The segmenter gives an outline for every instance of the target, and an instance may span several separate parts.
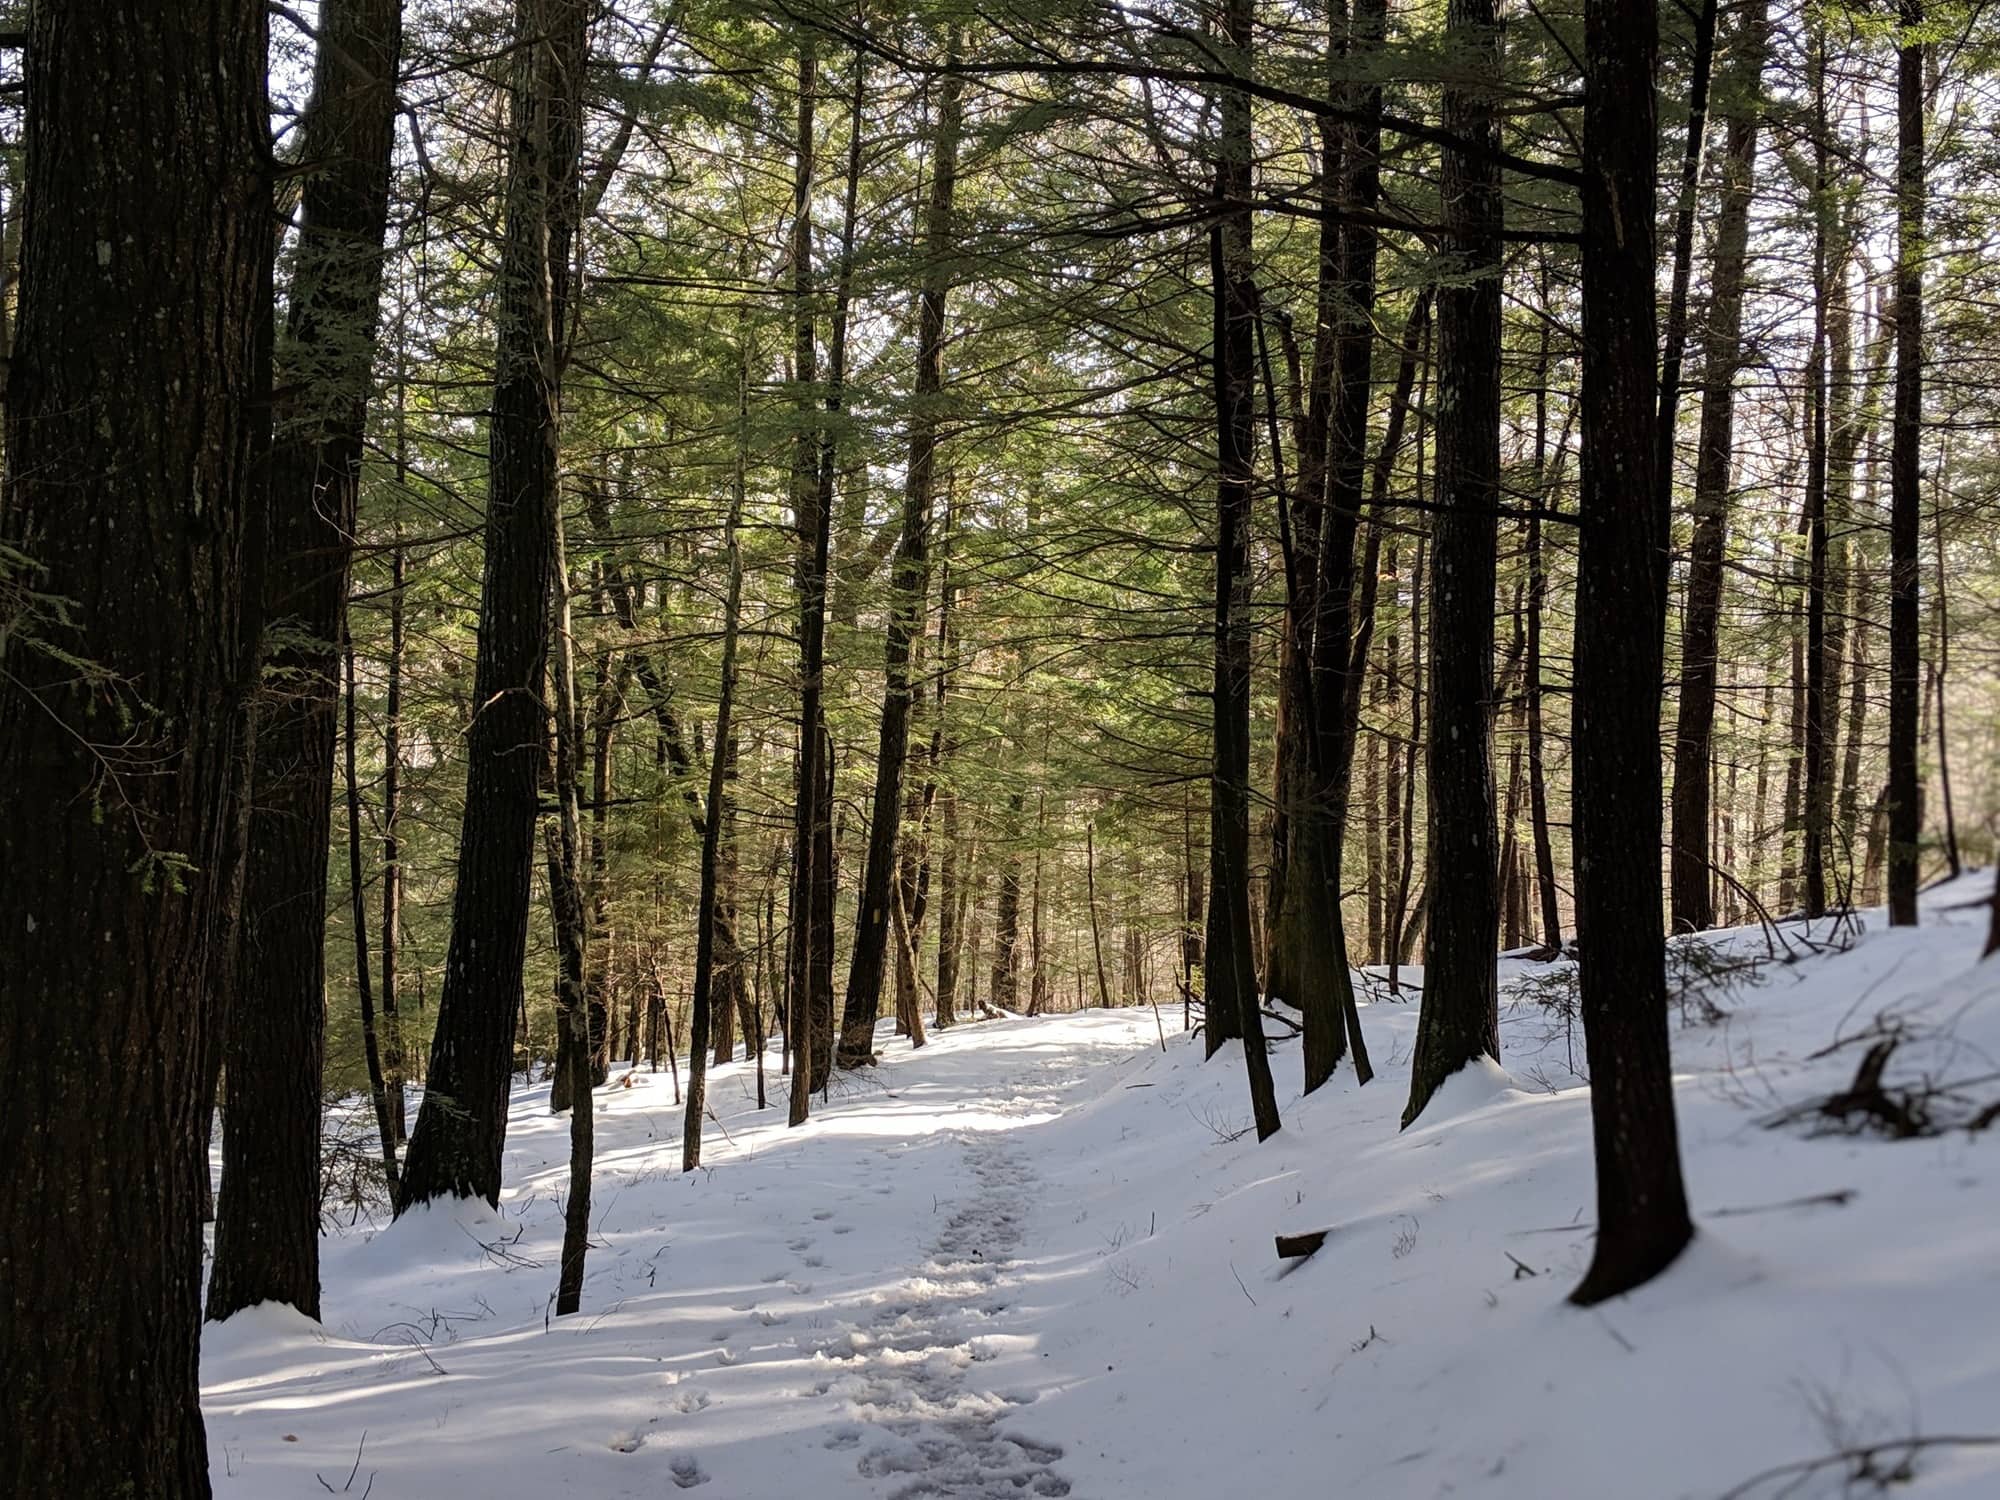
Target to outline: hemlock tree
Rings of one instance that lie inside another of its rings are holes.
[[[479,635],[451,935],[422,1108],[410,1142],[397,1211],[444,1196],[479,1197],[497,1205],[527,926],[544,733],[542,695],[548,641],[560,418],[559,339],[563,328],[577,199],[586,26],[593,0],[517,0],[510,153],[500,265]]]
[[[340,633],[346,602],[388,215],[402,0],[329,0],[321,6],[314,90],[301,127],[300,158],[313,167],[303,186],[286,321],[276,352],[278,399],[269,477],[270,554],[264,588],[271,648],[259,724],[246,883],[226,1054],[222,1179],[206,1315],[216,1320],[265,1300],[284,1302],[317,1319],[326,917]],[[393,1176],[394,1117],[378,1120]]]
[[[957,155],[963,115],[963,79],[953,72],[941,82],[931,195],[925,225],[924,265],[918,299],[918,351],[901,524],[894,560],[893,592],[885,649],[886,694],[880,716],[875,785],[837,1060],[844,1068],[865,1064],[871,1057],[891,921],[892,882],[896,869],[914,687],[911,670],[912,640],[921,637],[938,441],[939,404],[944,382],[944,351]]]
[[[1681,1174],[1669,1048],[1662,926],[1660,720],[1662,699],[1668,518],[1658,483],[1654,210],[1657,97],[1657,0],[1586,0],[1586,89],[1583,177],[1581,464],[1577,615],[1591,626],[1578,632],[1575,650],[1575,873],[1581,1004],[1590,1073],[1598,1215],[1592,1262],[1571,1300],[1590,1305],[1643,1284],[1675,1259],[1693,1234]]]
[[[268,441],[272,228],[265,5],[249,0],[156,7],[73,0],[32,7],[26,58],[27,184],[18,329],[8,381],[0,549],[6,616],[0,642],[0,781],[9,791],[0,844],[9,920],[0,924],[0,1045],[12,1095],[0,1118],[0,1358],[0,1490],[17,1495],[207,1497],[208,1459],[197,1393],[202,1181],[230,929],[240,885],[250,747],[248,705],[257,677],[263,528],[256,470]]]
[[[1450,253],[1438,299],[1437,503],[1431,559],[1431,730],[1427,790],[1427,861],[1431,874],[1428,960],[1404,1126],[1415,1120],[1442,1081],[1483,1054],[1498,1059],[1498,846],[1490,738],[1501,401],[1500,170],[1490,157],[1448,145],[1442,150],[1442,200]],[[1457,137],[1491,150],[1498,136],[1489,90],[1498,82],[1501,42],[1492,0],[1450,0],[1447,33],[1466,63],[1467,81],[1444,92],[1444,123]]]
[[[1240,87],[1223,89],[1214,183],[1217,222],[1209,232],[1214,329],[1212,354],[1218,497],[1215,539],[1213,726],[1211,785],[1211,922],[1205,979],[1208,1015],[1232,1011],[1243,1046],[1258,1137],[1264,1140],[1281,1128],[1260,1015],[1258,984],[1250,945],[1249,734],[1250,642],[1248,545],[1253,484],[1256,296],[1253,275],[1251,111],[1248,96]],[[1253,11],[1250,0],[1230,0],[1223,18],[1223,49],[1232,73],[1247,78],[1251,67]]]
[[[1894,406],[1890,463],[1890,593],[1887,895],[1890,925],[1916,925],[1922,807],[1918,759],[1921,662],[1919,645],[1920,453],[1923,417],[1924,95],[1923,0],[1899,0],[1897,202]]]

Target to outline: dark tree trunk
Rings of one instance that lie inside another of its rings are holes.
[[[18,1495],[206,1497],[211,1489],[197,1386],[201,1262],[200,1185],[226,1007],[228,952],[242,880],[264,543],[261,465],[269,435],[272,225],[264,6],[235,0],[162,8],[75,0],[31,7],[25,59],[27,214],[22,237],[18,333],[8,378],[0,544],[34,568],[21,585],[67,603],[61,616],[30,607],[11,616],[0,685],[0,782],[9,798],[0,847],[8,920],[0,926],[0,1048],[12,1093],[0,1125],[0,1370],[0,1492]]]
[[[1248,96],[1228,88],[1220,96],[1221,131],[1214,170],[1218,221],[1209,233],[1214,317],[1213,367],[1218,466],[1218,498],[1214,611],[1213,756],[1211,783],[1211,924],[1205,977],[1210,1055],[1220,1045],[1216,1023],[1224,1015],[1234,1017],[1233,1034],[1242,1038],[1258,1137],[1265,1140],[1280,1128],[1251,951],[1249,804],[1249,721],[1250,645],[1248,539],[1253,487],[1256,295],[1253,272],[1251,119]],[[1219,48],[1230,71],[1247,77],[1251,64],[1253,16],[1252,0],[1227,0]]]
[[[1315,635],[1325,581],[1319,564],[1328,488],[1328,458],[1344,340],[1359,309],[1346,304],[1344,242],[1340,217],[1327,211],[1319,225],[1315,311],[1310,369],[1302,402],[1293,376],[1296,473],[1286,562],[1288,591],[1281,651],[1276,757],[1276,804],[1272,829],[1270,925],[1266,992],[1302,1005],[1307,987],[1315,989],[1315,1048],[1326,1045],[1337,1059],[1345,1044],[1344,1029],[1322,1043],[1328,1017],[1338,1020],[1337,997],[1326,996],[1325,962],[1308,950],[1324,947],[1324,933],[1318,925],[1324,902],[1316,885],[1324,879],[1321,856],[1307,847],[1324,836],[1316,803],[1323,779],[1314,692]],[[1343,172],[1345,132],[1329,120],[1318,124],[1322,207],[1332,210],[1350,185]],[[1345,7],[1329,11],[1327,51],[1330,64],[1347,48]],[[1295,371],[1299,360],[1287,328],[1287,364]],[[1280,400],[1274,387],[1266,393],[1273,414]],[[1364,421],[1367,391],[1360,392]]]
[[[1402,789],[1400,816],[1393,826],[1398,854],[1392,859],[1396,873],[1396,887],[1387,915],[1389,986],[1391,994],[1397,993],[1399,966],[1406,962],[1419,922],[1424,892],[1418,891],[1419,910],[1413,911],[1410,906],[1415,862],[1415,810],[1420,752],[1424,740],[1425,664],[1422,585],[1426,570],[1427,537],[1420,536],[1416,547],[1408,619],[1413,633],[1409,661],[1410,733],[1405,743],[1400,778]],[[1421,440],[1418,449],[1418,484],[1421,491],[1423,448]]]
[[[953,72],[941,82],[918,314],[918,342],[901,531],[893,564],[893,595],[885,651],[886,690],[880,719],[875,790],[844,1006],[838,1065],[850,1068],[870,1064],[890,925],[891,883],[895,873],[912,700],[911,643],[921,633],[928,564],[928,539],[935,482],[939,403],[943,388],[946,304],[951,282],[952,218],[962,106],[962,78]]]
[[[399,1148],[408,1140],[404,1092],[407,1064],[400,1009],[401,910],[404,885],[401,850],[402,689],[405,653],[405,553],[399,541],[393,552],[390,604],[390,649],[384,717],[384,768],[382,834],[382,1003],[385,1037],[383,1064],[395,1143]]]
[[[732,720],[737,678],[737,660],[743,572],[738,534],[745,498],[745,467],[739,460],[725,531],[728,577],[718,706],[700,856],[696,959],[690,1032],[690,1057],[683,1136],[683,1171],[692,1171],[700,1165],[706,1090],[705,1067],[712,1013],[716,1006],[716,917],[720,905],[719,856],[733,734]],[[748,431],[748,366],[740,369],[737,416],[740,460]]]
[[[1809,79],[1814,109],[1814,174],[1813,329],[1807,386],[1808,461],[1803,504],[1807,549],[1805,660],[1800,866],[1802,910],[1809,919],[1826,913],[1826,843],[1831,811],[1831,744],[1827,736],[1827,648],[1829,567],[1828,466],[1828,314],[1831,276],[1839,273],[1831,256],[1829,221],[1838,208],[1829,202],[1829,157],[1824,24],[1818,21],[1809,44]]]
[[[558,1026],[570,1043],[566,1054],[559,1049],[557,1067],[567,1071],[570,1120],[570,1160],[555,1310],[558,1317],[578,1312],[588,1250],[594,1142],[594,1099],[596,1046],[587,980],[590,919],[584,887],[582,838],[578,791],[579,723],[571,625],[570,593],[560,505],[550,512],[551,602],[550,682],[554,725],[553,764],[557,819],[543,827],[557,960]]]
[[[1527,745],[1527,772],[1537,888],[1544,943],[1552,960],[1562,952],[1562,933],[1547,796],[1543,702],[1542,631],[1548,580],[1540,515],[1529,518],[1526,540],[1528,579],[1526,619],[1524,702]],[[1540,328],[1537,360],[1534,468],[1536,504],[1545,506],[1550,491],[1547,449],[1547,385],[1549,370],[1549,331],[1545,321]],[[1539,286],[1546,304],[1548,285],[1545,260],[1540,269]]]
[[[1681,1175],[1669,1045],[1661,918],[1659,734],[1669,519],[1658,490],[1654,216],[1657,38],[1657,0],[1586,0],[1587,94],[1584,153],[1582,481],[1577,619],[1592,622],[1577,638],[1574,814],[1581,1005],[1591,1074],[1599,1225],[1592,1262],[1571,1300],[1589,1305],[1641,1285],[1674,1261],[1693,1233]]]
[[[990,987],[990,1003],[996,1009],[1014,1009],[1018,1003],[1019,945],[1019,926],[1022,865],[1019,846],[1024,798],[1023,793],[1015,792],[1009,798],[1005,834],[1008,850],[1002,869],[995,915],[995,949]]]
[[[1087,906],[1091,933],[1093,962],[1099,1006],[1108,1010],[1111,1004],[1103,959],[1101,929],[1095,883],[1094,822],[1086,823],[1086,882]],[[1197,911],[1189,917],[1190,922],[1199,921],[1197,897]]]
[[[1453,261],[1438,298],[1438,401],[1436,417],[1436,513],[1431,551],[1430,732],[1426,790],[1430,944],[1404,1126],[1415,1120],[1442,1081],[1482,1055],[1498,1058],[1497,954],[1499,897],[1491,734],[1494,599],[1499,495],[1501,182],[1498,166],[1470,151],[1444,150],[1442,196]],[[1493,0],[1450,0],[1447,31],[1458,52],[1487,79],[1499,75],[1499,38]],[[1445,127],[1470,143],[1498,144],[1490,90],[1474,85],[1445,91]]]
[[[543,713],[540,697],[547,653],[560,415],[558,353],[577,204],[587,0],[518,0],[511,148],[499,275],[494,391],[489,427],[488,487],[473,718],[467,732],[467,779],[450,937],[422,1107],[410,1142],[398,1212],[448,1195],[498,1201],[535,842]]]
[[[394,1124],[381,1057],[371,976],[365,892],[362,870],[361,804],[357,763],[358,726],[355,661],[351,633],[344,619],[341,632],[345,674],[344,775],[346,798],[350,915],[356,962],[356,976],[365,1063],[377,1125],[385,1182],[392,1203],[400,1187]],[[310,1165],[312,1231],[315,1303],[319,1200],[319,1168],[318,1123],[316,1110],[312,1156],[294,1164],[298,1169]],[[216,1303],[212,1270],[210,1295],[211,1317]]]
[[[844,213],[825,397],[826,423],[800,429],[794,468],[794,512],[798,527],[801,675],[801,721],[794,823],[794,867],[789,1011],[796,1060],[788,1119],[795,1127],[808,1117],[811,1093],[825,1085],[831,1073],[832,991],[832,776],[823,708],[826,607],[837,442],[833,422],[843,407],[848,315],[862,143],[863,58],[854,56]],[[792,251],[795,312],[794,376],[809,400],[816,369],[811,262],[814,97],[818,87],[814,43],[808,35],[801,41]],[[830,1050],[820,1051],[822,1034]]]
[[[1725,97],[1728,110],[1707,314],[1702,349],[1701,406],[1693,504],[1694,527],[1681,636],[1681,680],[1675,729],[1670,846],[1671,920],[1674,931],[1698,930],[1715,925],[1709,856],[1710,785],[1718,638],[1724,582],[1733,449],[1735,380],[1742,356],[1741,322],[1760,108],[1759,88],[1766,52],[1767,33],[1764,0],[1753,0],[1737,21],[1732,49],[1733,81]]]
[[[1897,187],[1898,195],[1895,380],[1891,454],[1889,710],[1887,812],[1887,888],[1890,925],[1916,925],[1921,808],[1918,767],[1919,723],[1920,524],[1919,457],[1922,432],[1923,255],[1925,194],[1923,45],[1916,38],[1925,18],[1922,0],[1900,0]]]
[[[937,1026],[942,1030],[955,1024],[961,896],[958,801],[956,791],[947,784],[940,792],[942,807],[940,818],[942,844],[938,928],[937,978],[934,1013]]]
[[[1380,130],[1372,118],[1381,108],[1380,86],[1365,80],[1345,85],[1346,101],[1358,116],[1338,131],[1339,202],[1363,212],[1339,227],[1333,325],[1320,335],[1335,341],[1333,386],[1324,394],[1328,409],[1325,472],[1312,642],[1310,703],[1316,752],[1313,807],[1295,839],[1304,867],[1306,940],[1302,945],[1297,985],[1304,1029],[1304,1087],[1309,1092],[1323,1083],[1351,1046],[1359,1081],[1373,1076],[1360,1032],[1349,967],[1341,898],[1344,841],[1354,736],[1348,709],[1355,666],[1352,642],[1356,624],[1354,550],[1363,495],[1372,364],[1377,233],[1364,221],[1378,198]],[[1380,48],[1386,18],[1383,0],[1358,0],[1342,46],[1348,65]],[[1332,160],[1332,140],[1322,150]]]
[[[260,716],[245,892],[224,1073],[223,1173],[206,1315],[214,1320],[269,1299],[318,1317],[320,1097],[324,1028],[324,936],[341,634],[381,283],[400,38],[400,0],[340,0],[323,8],[313,96],[300,127],[302,157],[320,167],[303,185],[287,323],[277,349],[279,398],[268,482],[269,552],[263,609],[278,629]],[[384,1142],[393,1192],[395,1128],[390,1116]]]

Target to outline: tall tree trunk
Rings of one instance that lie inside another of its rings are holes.
[[[1919,724],[1920,534],[1919,460],[1922,431],[1923,252],[1925,199],[1923,46],[1919,38],[1924,21],[1923,0],[1900,0],[1898,99],[1896,330],[1894,409],[1891,451],[1889,716],[1887,810],[1887,887],[1890,925],[1916,925],[1918,868],[1922,807],[1918,767]]]
[[[269,435],[272,225],[265,7],[239,0],[167,8],[72,0],[30,7],[25,63],[27,201],[16,339],[8,378],[0,556],[33,567],[22,585],[66,606],[11,617],[0,679],[0,780],[10,803],[0,833],[8,921],[0,924],[0,1045],[11,1092],[0,1127],[0,1363],[7,1380],[0,1430],[0,1492],[28,1495],[207,1497],[211,1487],[197,1387],[201,1265],[200,1184],[228,991],[229,948],[242,881],[262,594],[263,464]]]
[[[1531,826],[1543,942],[1551,959],[1561,956],[1562,934],[1547,797],[1543,701],[1542,632],[1548,577],[1540,514],[1529,518],[1526,539],[1528,581],[1526,619],[1524,703]],[[1546,504],[1549,493],[1547,386],[1549,371],[1549,329],[1544,321],[1539,330],[1535,402],[1534,492],[1538,508]],[[1538,285],[1546,304],[1548,288],[1546,259],[1540,264]]]
[[[1583,161],[1582,487],[1577,618],[1591,623],[1576,643],[1575,814],[1577,919],[1581,954],[1580,995],[1590,1073],[1599,1208],[1592,1263],[1571,1299],[1587,1306],[1641,1285],[1674,1261],[1693,1234],[1680,1167],[1669,1045],[1661,917],[1659,733],[1669,518],[1658,492],[1654,213],[1657,41],[1657,0],[1586,0],[1587,96]]]
[[[1828,228],[1836,208],[1829,200],[1829,156],[1824,19],[1815,22],[1809,45],[1809,84],[1813,95],[1814,173],[1813,329],[1807,385],[1808,458],[1805,493],[1807,571],[1805,603],[1805,663],[1800,864],[1802,909],[1810,920],[1826,913],[1826,838],[1830,821],[1831,746],[1827,736],[1827,645],[1829,576],[1828,457],[1828,374],[1829,308],[1832,278],[1840,274],[1839,257]]]
[[[594,1143],[594,1101],[596,1045],[587,979],[590,918],[584,887],[582,836],[578,793],[580,725],[574,668],[569,579],[560,503],[550,513],[551,584],[549,673],[554,726],[553,765],[557,821],[543,826],[557,961],[558,1027],[570,1038],[567,1053],[558,1052],[558,1068],[567,1064],[570,1120],[570,1158],[555,1310],[558,1317],[578,1312],[588,1249]]]
[[[880,717],[875,791],[846,992],[838,1064],[850,1068],[871,1063],[889,925],[890,886],[895,872],[913,688],[910,669],[912,639],[922,632],[941,396],[944,382],[944,346],[953,243],[953,201],[962,113],[963,79],[949,72],[940,85],[918,313],[918,341],[901,530],[893,564],[893,593],[885,652],[885,696]]]
[[[800,431],[794,505],[800,536],[801,728],[795,826],[791,1016],[797,1058],[788,1117],[794,1127],[806,1120],[811,1092],[826,1086],[832,1068],[832,902],[836,886],[832,862],[832,774],[823,709],[826,602],[837,449],[835,422],[844,404],[845,364],[862,141],[865,66],[859,50],[853,59],[846,186],[824,405],[826,421]],[[814,380],[811,256],[811,188],[813,169],[813,102],[817,86],[814,44],[809,35],[800,42],[798,140],[794,203],[795,376],[808,392]]]
[[[934,1013],[937,1026],[942,1030],[955,1024],[962,877],[960,873],[959,818],[957,793],[948,783],[940,791],[942,844],[938,926],[937,976]]]
[[[738,459],[725,531],[728,575],[718,706],[700,856],[700,888],[697,913],[697,946],[690,1032],[690,1057],[683,1136],[683,1171],[692,1171],[700,1165],[706,1092],[705,1068],[712,1014],[716,1004],[716,916],[721,900],[719,861],[730,747],[734,744],[732,718],[737,681],[737,659],[743,571],[738,533],[745,501],[749,409],[748,362],[739,367],[738,410]]]
[[[1287,365],[1292,369],[1296,471],[1285,563],[1288,590],[1281,647],[1276,754],[1276,803],[1272,828],[1269,954],[1265,991],[1303,1005],[1306,986],[1325,989],[1324,934],[1316,925],[1323,901],[1315,886],[1324,879],[1321,855],[1306,846],[1318,839],[1321,746],[1314,700],[1315,634],[1325,580],[1319,567],[1328,487],[1328,460],[1343,335],[1356,310],[1343,305],[1344,243],[1340,217],[1334,210],[1346,188],[1343,130],[1328,120],[1318,125],[1322,218],[1318,229],[1315,310],[1310,369],[1302,401],[1298,389],[1296,342],[1286,329]],[[1327,58],[1331,69],[1345,51],[1347,19],[1343,6],[1328,10]],[[1327,1042],[1337,1057],[1346,1040],[1342,1030]],[[1316,1004],[1316,1029],[1323,1032],[1328,1014]],[[1269,410],[1275,415],[1280,393],[1268,389]]]
[[[831,514],[822,502],[817,478],[818,444],[809,419],[797,431],[791,483],[797,552],[801,678],[787,956],[786,1039],[793,1058],[788,1122],[796,1127],[808,1117],[814,1068],[809,1010],[810,941],[820,747],[820,703]],[[809,417],[814,405],[812,388],[817,378],[816,321],[814,312],[812,198],[815,169],[815,107],[818,90],[816,39],[810,30],[801,30],[797,68],[797,128],[790,256],[794,329],[792,373],[802,414]]]
[[[540,756],[522,753],[544,739],[540,694],[547,655],[560,419],[559,337],[564,321],[577,199],[588,0],[517,0],[512,136],[499,275],[494,389],[488,439],[488,488],[473,718],[467,732],[467,778],[450,937],[423,1102],[406,1161],[398,1212],[448,1195],[498,1201],[534,851]]]
[[[324,1036],[324,950],[339,662],[383,264],[400,36],[400,0],[338,0],[323,7],[313,94],[301,125],[303,159],[319,166],[304,182],[286,325],[276,352],[279,397],[268,480],[270,538],[263,610],[279,627],[261,704],[241,935],[224,1072],[223,1171],[206,1315],[215,1320],[270,1299],[318,1316],[320,1097]],[[384,1148],[393,1191],[395,1128],[390,1118]]]
[[[990,987],[990,1004],[996,1008],[1010,1011],[1018,1005],[1020,895],[1022,889],[1021,822],[1025,795],[1017,790],[1009,796],[1004,834],[1007,850],[1002,868],[995,914],[995,949]]]
[[[1237,89],[1222,91],[1214,186],[1218,220],[1209,233],[1214,317],[1213,370],[1218,466],[1218,501],[1215,555],[1211,882],[1213,907],[1205,980],[1211,1056],[1222,1040],[1216,1033],[1219,1016],[1233,1017],[1232,1034],[1242,1039],[1258,1137],[1264,1140],[1280,1128],[1251,952],[1249,802],[1249,705],[1250,643],[1248,541],[1253,486],[1256,292],[1253,278],[1251,113],[1247,94]],[[1253,0],[1226,0],[1218,49],[1231,73],[1247,77],[1252,64]]]
[[[1101,930],[1095,882],[1094,820],[1086,823],[1086,883],[1087,905],[1091,935],[1093,960],[1099,1006],[1107,1009],[1111,1006],[1103,959]],[[1190,915],[1189,921],[1196,921],[1199,917]]]
[[[356,962],[356,977],[366,1070],[376,1119],[386,1185],[392,1202],[400,1186],[394,1126],[380,1053],[371,979],[362,855],[361,804],[357,766],[358,723],[354,650],[349,628],[343,620],[341,645],[344,657],[346,717],[342,739],[344,749],[350,915]],[[317,1139],[310,1159],[312,1236],[314,1241],[312,1291],[317,1303],[317,1260],[319,1157]],[[211,1273],[210,1316],[217,1317],[213,1269]],[[275,1249],[294,1249],[290,1245],[267,1247],[266,1254]]]
[[[1499,242],[1502,219],[1500,169],[1474,152],[1448,147],[1443,153],[1442,201],[1453,261],[1438,297],[1438,406],[1436,418],[1436,513],[1431,553],[1431,723],[1426,787],[1430,941],[1404,1127],[1416,1119],[1443,1080],[1483,1055],[1498,1059],[1497,953],[1499,898],[1491,737],[1494,597],[1498,538],[1501,296]],[[1493,0],[1450,0],[1446,33],[1468,65],[1467,84],[1445,91],[1442,116],[1456,138],[1490,146],[1499,140],[1490,90],[1499,73],[1499,36]]]
[[[399,539],[391,555],[390,644],[384,717],[384,766],[382,836],[381,996],[385,1037],[383,1063],[395,1143],[400,1147],[408,1140],[404,1093],[407,1065],[400,1010],[400,976],[403,875],[401,846],[402,694],[406,645],[405,602],[406,556]],[[398,485],[404,480],[399,459]]]
[[[1309,942],[1301,959],[1298,987],[1304,1030],[1304,1084],[1308,1093],[1326,1080],[1351,1046],[1359,1082],[1373,1076],[1360,1032],[1349,967],[1341,898],[1344,841],[1354,740],[1350,678],[1356,666],[1351,644],[1356,624],[1354,551],[1363,496],[1372,361],[1377,233],[1367,218],[1379,194],[1380,86],[1365,78],[1345,85],[1346,104],[1358,114],[1339,130],[1339,202],[1361,211],[1339,227],[1335,325],[1321,335],[1335,339],[1334,384],[1328,392],[1327,451],[1312,648],[1310,699],[1317,753],[1313,813],[1296,840],[1307,864]],[[1380,49],[1387,11],[1383,0],[1358,0],[1342,46],[1348,68]],[[1332,161],[1331,141],[1322,151]]]
[[[1708,857],[1716,667],[1725,571],[1734,434],[1735,379],[1742,360],[1741,322],[1767,32],[1765,0],[1751,0],[1736,23],[1731,52],[1732,82],[1724,97],[1727,120],[1707,313],[1702,344],[1701,406],[1693,504],[1694,527],[1681,635],[1681,681],[1675,725],[1670,844],[1671,925],[1678,932],[1714,926],[1713,885]]]
[[[1426,698],[1423,616],[1423,581],[1426,573],[1427,537],[1420,536],[1415,550],[1408,615],[1412,638],[1409,659],[1410,726],[1399,777],[1402,790],[1400,817],[1393,826],[1398,854],[1391,859],[1396,871],[1396,887],[1387,914],[1389,985],[1391,994],[1397,993],[1399,965],[1405,962],[1414,933],[1418,930],[1423,897],[1419,891],[1419,911],[1411,911],[1411,893],[1415,864],[1415,812],[1420,754],[1424,739],[1424,706]],[[1418,484],[1421,492],[1423,447],[1420,440]]]

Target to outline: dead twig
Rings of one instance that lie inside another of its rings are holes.
[[[1830,1468],[1845,1468],[1847,1484],[1870,1483],[1879,1488],[1907,1482],[1915,1476],[1914,1459],[1919,1451],[1940,1447],[2000,1447],[2000,1435],[1914,1435],[1839,1449],[1813,1458],[1793,1461],[1761,1471],[1723,1493],[1718,1500],[1748,1500],[1758,1489],[1781,1479],[1802,1480]]]

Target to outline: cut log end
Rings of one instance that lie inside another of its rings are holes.
[[[1297,1259],[1311,1256],[1320,1249],[1331,1232],[1329,1228],[1295,1234],[1280,1234],[1275,1237],[1276,1252],[1280,1259]]]

